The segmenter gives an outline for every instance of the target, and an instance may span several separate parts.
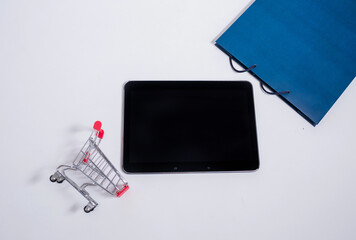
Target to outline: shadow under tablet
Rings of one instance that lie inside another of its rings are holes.
[[[129,173],[158,172],[228,171],[258,170],[259,163],[254,104],[252,86],[249,82],[241,81],[131,81],[125,84],[124,111],[123,170]]]

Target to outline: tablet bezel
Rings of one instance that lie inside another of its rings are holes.
[[[124,87],[124,98],[123,137],[123,142],[122,167],[124,172],[129,173],[163,173],[186,172],[202,172],[221,171],[225,172],[244,171],[251,171],[259,169],[259,159],[255,113],[252,84],[246,81],[128,81]],[[250,131],[251,131],[253,155],[251,159],[247,162],[225,162],[221,161],[213,162],[195,162],[159,163],[133,163],[129,161],[130,155],[129,156],[130,120],[129,109],[130,101],[129,96],[132,90],[139,89],[158,89],[167,88],[171,89],[178,86],[181,87],[198,87],[211,89],[220,88],[224,88],[229,89],[233,88],[245,91],[248,95],[248,101],[249,117],[251,121]]]

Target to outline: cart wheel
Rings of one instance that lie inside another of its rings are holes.
[[[92,207],[88,205],[84,207],[84,212],[88,213],[94,210],[95,207]]]
[[[57,183],[61,183],[66,179],[64,178],[59,178],[58,180],[57,178]]]
[[[51,175],[49,179],[50,179],[51,182],[56,182],[57,180],[57,178],[53,175]]]

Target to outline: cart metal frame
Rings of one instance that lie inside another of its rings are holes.
[[[50,176],[50,181],[53,182],[61,183],[66,180],[71,185],[88,200],[88,204],[83,208],[86,213],[93,211],[98,204],[90,195],[86,189],[89,186],[98,186],[110,194],[115,196],[120,197],[129,189],[128,183],[121,175],[101,150],[98,146],[103,138],[104,132],[101,128],[102,125],[100,121],[96,121],[93,127],[93,131],[84,145],[73,161],[72,166],[66,165],[62,165],[58,166],[56,172]],[[75,181],[66,174],[67,171],[78,171],[87,177],[88,181],[79,186]]]

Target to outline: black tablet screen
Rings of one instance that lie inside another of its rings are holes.
[[[247,82],[238,82],[182,81],[178,82],[168,81],[133,81],[125,84],[124,136],[124,169],[128,172],[155,172],[188,171],[222,171],[253,170],[259,166],[252,86]]]

